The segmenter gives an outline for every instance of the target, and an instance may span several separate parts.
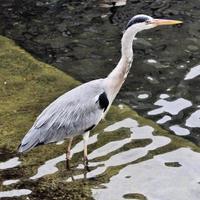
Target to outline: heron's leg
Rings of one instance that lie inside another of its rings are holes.
[[[84,164],[86,168],[87,170],[88,168],[88,159],[87,155],[88,157],[87,152],[87,144],[89,137],[90,132],[89,131],[83,134],[84,151]]]
[[[69,138],[69,141],[66,152],[66,167],[69,171],[70,170],[70,166],[71,152],[71,147],[73,139],[73,137]]]

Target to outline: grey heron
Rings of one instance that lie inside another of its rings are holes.
[[[182,23],[182,21],[161,19],[155,19],[149,16],[143,14],[134,16],[128,23],[125,29],[121,42],[121,58],[117,65],[107,77],[91,81],[83,84],[67,92],[58,98],[42,111],[43,112],[39,115],[31,128],[22,140],[18,150],[20,152],[25,152],[30,150],[37,146],[60,141],[67,138],[70,140],[66,152],[66,160],[68,164],[71,157],[70,151],[72,142],[74,136],[81,135],[83,136],[84,146],[84,162],[87,167],[88,162],[87,153],[87,143],[90,131],[96,127],[103,117],[104,118],[127,76],[132,65],[133,55],[132,45],[135,35],[140,31],[153,28],[162,25],[170,25]]]

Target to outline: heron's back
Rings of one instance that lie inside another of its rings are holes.
[[[38,145],[50,143],[59,141],[69,137],[82,134],[97,125],[101,119],[103,111],[97,102],[100,94],[104,92],[104,79],[98,79],[87,83],[77,87],[59,97],[46,108],[43,111],[38,117],[32,127],[28,132],[23,139],[19,149],[20,152],[28,151]]]

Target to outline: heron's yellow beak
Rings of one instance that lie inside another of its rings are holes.
[[[161,19],[153,19],[149,22],[152,24],[157,25],[155,26],[168,25],[174,25],[184,23],[182,21],[176,20]]]

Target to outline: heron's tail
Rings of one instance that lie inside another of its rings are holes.
[[[43,144],[44,143],[40,142],[39,137],[39,133],[40,131],[34,128],[31,128],[27,134],[26,134],[18,148],[18,152],[26,152],[30,150],[39,145]]]

